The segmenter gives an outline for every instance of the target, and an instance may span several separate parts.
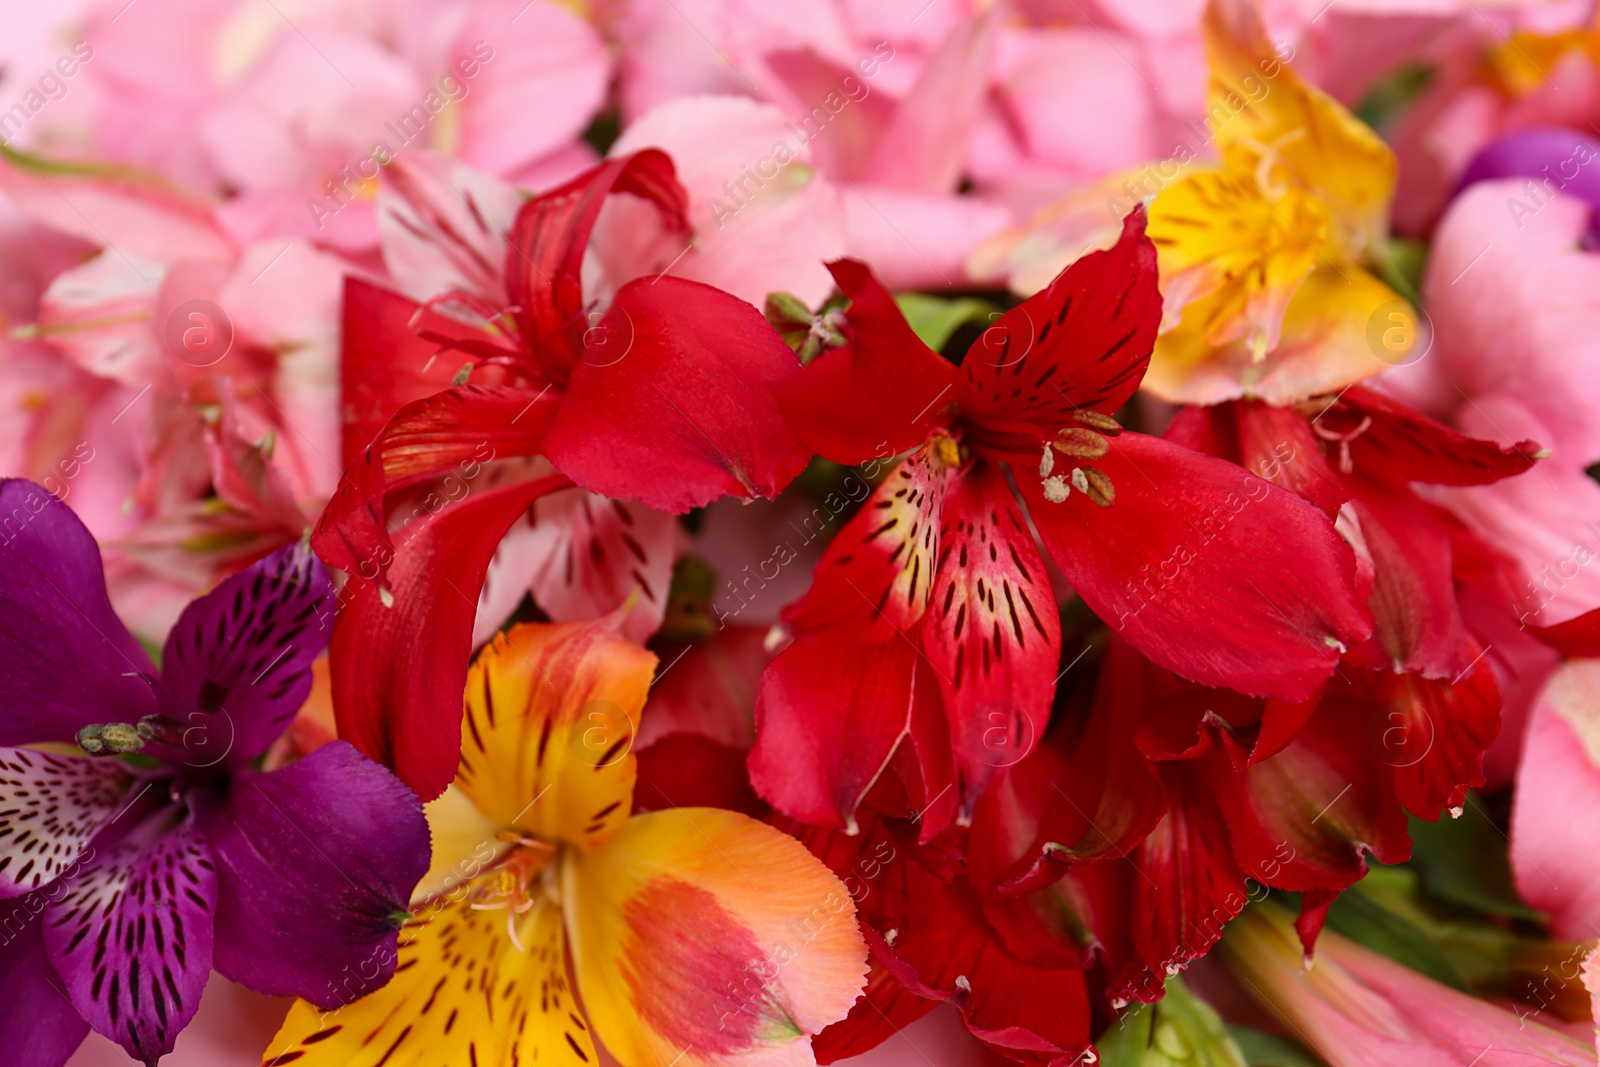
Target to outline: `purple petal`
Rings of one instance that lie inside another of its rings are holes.
[[[50,963],[39,918],[48,901],[47,893],[38,893],[21,899],[0,903],[0,1034],[4,1034],[5,1061],[8,1067],[61,1067],[86,1037],[90,1028],[73,1006]]]
[[[285,729],[307,697],[312,683],[311,664],[330,638],[334,595],[327,572],[307,546],[296,544],[281,549],[220,584],[215,590],[188,605],[169,635],[163,659],[165,710],[183,725],[183,761],[194,767],[242,767],[258,757]]]
[[[215,967],[229,978],[266,995],[299,995],[323,1007],[335,1007],[388,982],[396,962],[398,915],[406,911],[411,892],[428,867],[429,833],[420,801],[398,778],[342,741],[329,744],[299,762],[268,774],[245,770],[234,777],[221,808],[202,823],[220,866]]]
[[[1478,181],[1518,177],[1536,179],[1526,208],[1535,209],[1552,193],[1560,192],[1584,201],[1594,208],[1600,208],[1600,141],[1572,130],[1554,127],[1542,127],[1522,130],[1502,136],[1481,150],[1468,166],[1457,184],[1456,193]]]
[[[16,897],[37,890],[73,868],[93,838],[123,808],[133,778],[126,764],[118,760],[64,756],[28,749],[0,748],[0,898]]]
[[[168,804],[158,809],[121,840],[87,862],[83,870],[44,911],[44,937],[50,956],[74,1003],[95,1030],[123,1047],[132,1058],[151,1064],[171,1050],[178,1034],[196,1012],[211,969],[216,877],[210,849],[187,810]]]
[[[150,680],[156,673],[147,655],[113,612],[106,590],[98,545],[75,514],[41,486],[24,479],[0,479],[0,621],[0,694],[0,745],[19,745],[50,741],[71,741],[80,728],[91,723],[133,722],[157,709]]]

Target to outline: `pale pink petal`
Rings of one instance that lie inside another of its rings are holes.
[[[976,246],[1013,222],[1007,209],[970,197],[917,194],[875,186],[853,185],[844,191],[850,255],[869,262],[882,282],[891,290],[961,286],[967,282],[966,263]]]
[[[596,246],[615,285],[633,276],[662,271],[716,285],[760,307],[769,291],[787,290],[816,305],[833,287],[823,263],[846,253],[844,210],[839,192],[812,167],[809,148],[777,108],[743,98],[725,96],[682,99],[653,110],[629,127],[611,149],[615,156],[655,146],[668,152],[689,195],[689,221],[695,232],[693,247],[681,237],[664,239],[651,207],[622,197],[610,204],[595,231]]]
[[[1542,423],[1550,435],[1540,443],[1554,449],[1558,462],[1581,467],[1600,459],[1600,360],[1594,358],[1594,339],[1600,335],[1600,257],[1579,249],[1577,240],[1590,223],[1591,208],[1564,196],[1532,198],[1521,181],[1479,182],[1456,199],[1438,227],[1423,293],[1435,327],[1435,345],[1428,358],[1439,361],[1463,396],[1478,399],[1500,395],[1514,398]]]
[[[462,163],[427,151],[400,156],[385,172],[377,198],[378,219],[384,262],[397,289],[421,302],[453,290],[477,296],[498,305],[505,302],[504,262],[506,254],[506,236],[523,198],[513,186]]]
[[[525,0],[503,0],[474,7],[460,39],[463,43],[453,74],[463,88],[460,142],[454,149],[467,162],[496,174],[508,174],[578,138],[604,102],[611,74],[611,58],[604,42],[589,25],[558,4],[540,3],[528,6]],[[476,67],[475,77],[464,76]]]
[[[1512,808],[1510,859],[1518,890],[1531,905],[1551,914],[1553,936],[1574,940],[1593,940],[1600,928],[1600,857],[1592,845],[1600,838],[1600,660],[1567,662],[1552,675],[1534,709],[1527,730]]]
[[[96,377],[113,379],[139,389],[154,380],[164,362],[151,324],[156,295],[167,271],[164,263],[138,259],[106,250],[90,260],[57,276],[43,295],[38,316],[38,330],[69,360]]]

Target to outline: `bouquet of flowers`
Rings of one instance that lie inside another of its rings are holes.
[[[1600,969],[1600,386],[1600,15],[1574,0],[69,0],[0,18],[0,1048],[8,1065],[800,1067],[834,1062],[1143,1067],[1595,1064]]]

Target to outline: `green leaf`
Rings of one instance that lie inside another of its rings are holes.
[[[1245,1063],[1251,1067],[1325,1067],[1324,1062],[1299,1044],[1286,1038],[1245,1027],[1228,1023],[1227,1030],[1243,1054]]]
[[[1409,865],[1418,871],[1427,890],[1442,899],[1483,913],[1546,923],[1549,917],[1525,904],[1516,891],[1508,861],[1509,841],[1485,812],[1477,795],[1469,793],[1462,815],[1454,819],[1442,818],[1436,823],[1413,818],[1409,826],[1415,849]]]
[[[1403,915],[1408,871],[1375,868],[1364,881],[1342,894],[1329,910],[1327,920],[1328,927],[1349,938],[1441,983],[1464,992],[1472,992],[1470,985],[1451,961],[1424,929]]]
[[[895,300],[917,336],[934,351],[941,351],[958,328],[972,322],[987,322],[999,309],[989,302],[975,297],[946,299],[915,292],[908,292],[896,295]]]

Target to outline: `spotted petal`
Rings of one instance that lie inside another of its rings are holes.
[[[125,764],[118,761],[65,756],[27,749],[0,749],[0,897],[17,897],[42,887],[74,868],[91,840],[123,808],[132,778]]]
[[[51,957],[75,1005],[96,1031],[119,1044],[134,1058],[151,1065],[171,1050],[178,1034],[194,1015],[211,969],[216,878],[210,847],[187,810],[165,805],[151,813],[125,839],[91,861],[65,894],[44,909],[44,935]]]
[[[311,665],[327,644],[333,628],[334,591],[326,569],[305,544],[294,544],[281,549],[222,583],[217,589],[188,605],[167,638],[163,660],[165,711],[185,724],[182,759],[190,765],[242,767],[257,758],[284,730],[305,701],[311,687]]]
[[[956,760],[963,782],[962,811],[969,822],[978,796],[1001,769],[1018,763],[1033,750],[1048,721],[1060,655],[1059,617],[1044,563],[999,464],[979,462],[960,481],[946,503],[943,539],[930,613],[923,627],[923,645],[929,664],[942,685]]]
[[[522,950],[508,932],[508,910],[475,910],[463,895],[473,887],[464,887],[462,896],[441,898],[425,908],[401,933],[394,978],[381,989],[338,1010],[323,1013],[306,1001],[297,1001],[266,1053],[263,1067],[434,1067],[442,1063],[494,1067],[579,1067],[597,1062],[595,1048],[566,980],[565,945],[560,910],[545,901],[515,921]]]
[[[606,848],[577,857],[563,872],[563,900],[574,942],[574,964],[579,988],[600,1041],[627,1067],[704,1067],[739,1064],[811,1065],[810,1036],[845,1016],[866,982],[866,949],[856,921],[854,904],[845,886],[795,839],[749,817],[718,809],[678,808],[636,816]]]
[[[468,674],[461,758],[456,784],[490,822],[551,842],[561,840],[587,849],[603,845],[628,820],[637,765],[631,749],[657,657],[620,637],[621,619],[615,615],[593,622],[556,625],[525,624],[497,637],[480,655]]]

